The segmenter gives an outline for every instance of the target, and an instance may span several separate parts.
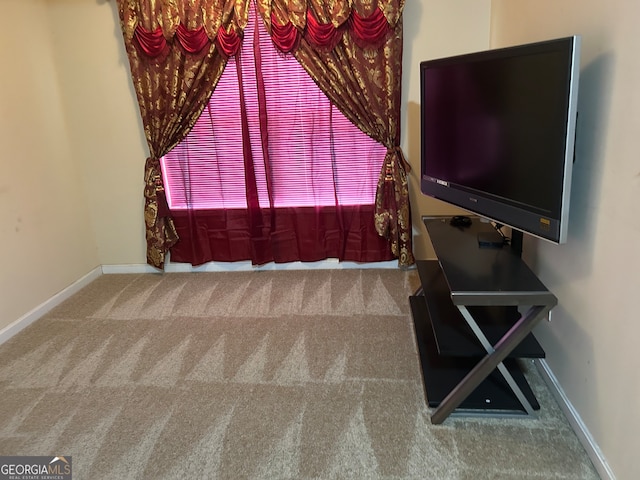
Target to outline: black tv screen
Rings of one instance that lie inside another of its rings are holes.
[[[420,63],[421,89],[421,187],[423,193],[457,206],[496,222],[556,243],[564,243],[566,238],[577,107],[580,36],[570,37],[426,61]]]

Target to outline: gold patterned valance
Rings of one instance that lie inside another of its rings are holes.
[[[304,30],[307,24],[307,19],[310,12],[322,24],[332,24],[336,29],[346,25],[354,13],[363,18],[370,18],[378,9],[385,18],[388,25],[392,29],[400,19],[404,5],[404,0],[336,0],[332,1],[314,0],[256,0],[260,13],[268,27],[273,18],[281,25],[291,22],[297,29]]]
[[[122,28],[125,41],[131,41],[148,57],[164,56],[170,44],[175,43],[187,53],[194,54],[206,53],[212,43],[217,43],[221,50],[229,55],[234,54],[233,46],[237,46],[248,19],[248,9],[250,0],[120,0],[119,5]]]
[[[246,26],[248,18],[248,8],[250,0],[119,0],[120,15],[123,20],[123,34],[127,40],[132,39],[138,26],[150,31],[161,30],[166,40],[172,40],[181,24],[188,30],[196,30],[203,28],[210,40],[214,40],[221,26],[227,29],[231,26],[237,31],[242,31]]]
[[[208,51],[208,47],[213,42],[227,55],[234,55],[248,21],[248,11],[252,0],[120,0],[119,4],[123,33],[127,41],[132,41],[146,56],[155,57],[163,55],[171,44],[177,44],[188,54],[197,54]],[[278,47],[284,51],[291,51],[296,48],[300,37],[305,36],[314,45],[331,49],[345,31],[349,31],[358,45],[376,47],[395,26],[401,16],[405,0],[337,0],[328,2],[320,0],[255,0],[258,11]]]

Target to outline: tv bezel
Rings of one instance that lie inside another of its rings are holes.
[[[572,170],[574,158],[580,59],[581,36],[575,35],[561,38],[423,61],[420,64],[421,116],[421,189],[423,194],[440,200],[497,223],[556,244],[561,244],[567,241]],[[425,124],[425,99],[427,94],[425,86],[425,72],[431,68],[462,63],[530,55],[550,51],[568,51],[566,105],[566,123],[563,155],[555,160],[562,163],[562,183],[556,187],[561,189],[560,215],[556,218],[541,215],[534,206],[520,205],[505,201],[489,192],[476,190],[463,186],[453,185],[446,181],[431,177],[426,172],[427,157],[424,132]]]

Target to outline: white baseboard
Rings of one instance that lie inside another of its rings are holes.
[[[154,273],[161,273],[163,272],[149,265],[145,264],[114,264],[110,265],[102,265],[102,274],[131,274]]]
[[[101,267],[98,267],[93,270],[29,312],[0,331],[0,344],[5,342],[20,331],[41,317],[97,278],[103,273]]]
[[[603,480],[615,480],[615,476],[602,452],[600,448],[584,423],[579,414],[569,400],[545,359],[537,359],[534,363],[536,364],[545,382],[551,391],[581,443],[585,449],[595,468],[598,473]]]
[[[285,270],[339,269],[369,269],[373,268],[390,269],[399,269],[397,260],[370,263],[340,262],[336,259],[329,259],[316,262],[271,263],[259,266],[252,265],[250,261],[232,262],[211,262],[195,267],[189,264],[168,262],[165,266],[165,273],[206,272],[264,271]],[[145,264],[126,264],[122,265],[102,265],[103,274],[140,273],[161,273],[161,271]]]

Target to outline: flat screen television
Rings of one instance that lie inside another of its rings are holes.
[[[423,193],[505,226],[556,243],[566,242],[577,110],[580,49],[580,35],[426,61],[420,63],[421,99],[421,188]]]

